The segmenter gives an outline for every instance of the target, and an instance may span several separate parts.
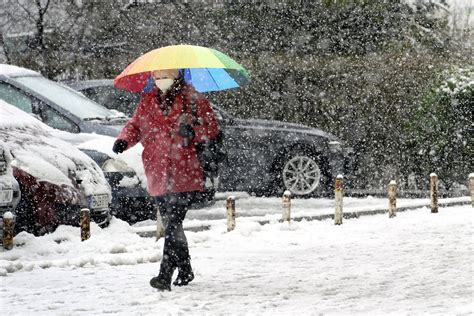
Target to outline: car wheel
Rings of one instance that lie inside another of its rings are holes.
[[[321,170],[317,161],[312,156],[298,154],[292,157],[284,163],[282,174],[282,180],[284,188],[292,193],[292,195],[303,196],[312,194],[320,185],[322,174]]]
[[[317,195],[324,194],[328,191],[329,181],[330,177],[327,172],[327,166],[324,157],[315,154],[308,150],[300,149],[287,154],[281,161],[280,166],[277,170],[277,184],[279,188],[278,193],[281,194],[286,190],[290,191],[293,196],[304,197],[311,197]]]

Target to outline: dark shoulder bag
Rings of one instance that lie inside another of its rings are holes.
[[[214,179],[218,176],[218,172],[219,164],[227,159],[227,154],[224,147],[224,134],[221,129],[218,135],[214,138],[205,142],[197,143],[196,146],[197,156],[203,169],[205,177],[210,179]],[[191,111],[193,119],[193,126],[199,125],[199,118],[197,112],[197,107],[195,101],[195,96],[192,96],[190,104],[191,106]],[[187,111],[187,107],[185,107],[184,111]]]

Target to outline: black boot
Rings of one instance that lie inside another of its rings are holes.
[[[189,284],[194,278],[194,276],[192,268],[188,259],[188,263],[182,267],[177,268],[179,269],[178,275],[176,279],[173,283],[173,285],[178,286],[184,286]]]
[[[150,280],[150,285],[155,288],[161,291],[171,291],[171,282],[173,273],[175,268],[166,260],[161,262],[160,272],[158,276],[154,277]]]
[[[173,285],[178,286],[185,286],[189,284],[194,278],[194,275],[192,271],[189,273],[183,273],[179,272],[177,277],[175,281],[174,280]]]
[[[170,287],[171,279],[169,282],[163,278],[159,276],[153,277],[150,281],[150,285],[160,291],[171,291],[171,285]]]

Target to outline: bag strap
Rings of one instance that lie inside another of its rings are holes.
[[[186,101],[184,105],[183,106],[183,113],[186,113],[188,110],[188,102],[191,106],[192,122],[193,127],[194,126],[197,125],[201,125],[199,121],[199,118],[197,112],[197,107],[196,103],[197,95],[198,94],[194,93],[190,96],[186,96]]]

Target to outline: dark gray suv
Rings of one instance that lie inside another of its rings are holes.
[[[228,156],[219,169],[218,191],[242,191],[251,192],[261,195],[271,195],[280,194],[285,190],[291,191],[293,195],[302,196],[312,196],[318,193],[327,193],[332,191],[333,178],[344,173],[344,155],[340,140],[334,136],[321,130],[301,125],[275,121],[238,119],[216,106],[213,106],[223,130],[224,138],[224,146]],[[85,95],[111,109],[128,110],[130,115],[138,103],[139,95],[119,90],[113,86],[113,81],[109,79],[69,82],[69,86],[80,91]]]

